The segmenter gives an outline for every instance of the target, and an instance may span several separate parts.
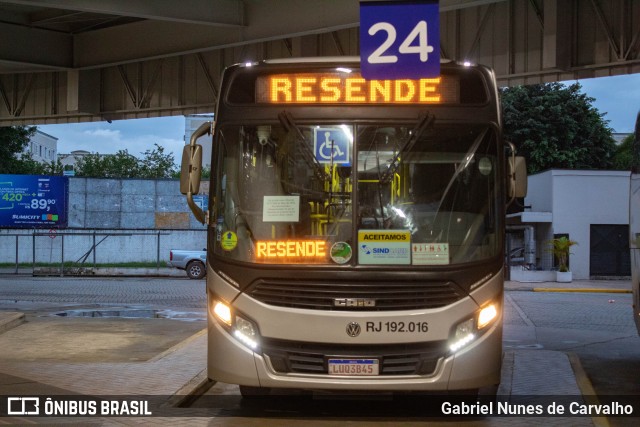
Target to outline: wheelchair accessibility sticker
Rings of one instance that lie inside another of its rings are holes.
[[[314,131],[314,154],[319,163],[328,163],[344,165],[350,165],[350,135],[344,130],[340,128],[316,128]]]

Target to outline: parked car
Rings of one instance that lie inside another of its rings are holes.
[[[186,271],[187,275],[190,279],[202,279],[206,274],[206,248],[200,251],[196,250],[180,250],[172,249],[170,252],[170,256],[168,266],[177,268]]]

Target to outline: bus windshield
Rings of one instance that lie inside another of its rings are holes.
[[[386,265],[410,265],[418,267],[467,263],[497,256],[500,250],[498,195],[498,145],[495,127],[484,124],[440,124],[426,117],[416,123],[294,123],[290,117],[281,117],[279,122],[261,125],[225,125],[218,128],[215,221],[214,253],[218,256],[249,263],[277,264]]]

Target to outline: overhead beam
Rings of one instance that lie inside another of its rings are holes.
[[[148,20],[72,35],[11,25],[11,30],[0,31],[1,40],[16,40],[27,46],[17,48],[11,43],[0,43],[0,60],[34,66],[22,68],[31,71],[51,67],[83,69],[117,65],[132,62],[200,52],[261,42],[353,28],[359,26],[359,2],[355,0],[317,0],[259,1],[235,0],[183,0],[177,1],[135,0],[0,0],[0,5],[23,5],[67,11],[101,13],[111,15],[144,18]],[[443,12],[503,2],[508,0],[441,0],[439,9]],[[35,12],[31,18],[46,20],[56,15],[39,15]]]
[[[572,39],[572,8],[569,2],[558,2],[555,0],[544,0],[543,47],[543,69],[555,69],[566,70],[570,68],[574,52],[573,50],[574,46]]]
[[[614,37],[613,32],[601,8],[599,3],[595,0],[591,0],[592,6],[595,12],[602,29],[603,29],[612,50],[619,61],[623,59],[621,51]]]
[[[38,7],[87,12],[143,18],[147,19],[217,26],[243,26],[241,11],[238,0],[191,0],[169,1],[147,0],[12,0],[0,0],[0,4],[14,4]]]
[[[280,1],[271,1],[247,2],[244,6],[247,26],[236,30],[223,28],[196,26],[184,23],[146,20],[120,26],[107,28],[75,35],[74,40],[74,67],[85,68],[116,65],[129,62],[202,52],[229,47],[242,46],[261,42],[321,33],[359,26],[359,3],[355,1],[333,0],[314,1],[302,0],[290,0],[286,2]]]
[[[24,26],[0,22],[0,58],[4,61],[19,64],[37,64],[45,68],[64,69],[72,67],[73,49],[73,36],[66,34],[52,31],[30,28]]]
[[[481,6],[489,4],[504,2],[510,0],[441,0],[439,8],[441,12],[444,12],[461,9]]]

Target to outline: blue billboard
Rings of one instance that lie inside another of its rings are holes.
[[[68,177],[54,176],[19,175],[0,175],[0,228],[66,228],[68,219],[67,214],[68,192],[69,182]]]

